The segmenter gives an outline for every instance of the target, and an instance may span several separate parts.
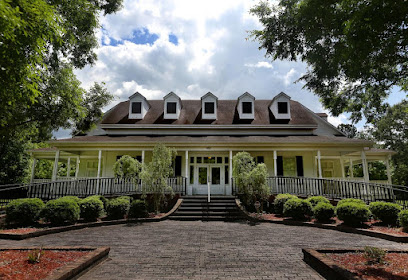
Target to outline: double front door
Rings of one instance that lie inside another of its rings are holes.
[[[210,194],[218,195],[225,194],[225,186],[224,179],[222,175],[224,170],[224,166],[220,165],[198,164],[196,166],[197,174],[196,181],[193,188],[193,194],[208,194],[208,186],[210,189]]]

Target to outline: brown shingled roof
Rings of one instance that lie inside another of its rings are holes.
[[[183,107],[180,113],[179,119],[175,120],[167,120],[163,118],[164,100],[148,100],[151,107],[143,119],[128,119],[129,105],[129,101],[121,102],[106,114],[101,123],[102,124],[188,124],[211,124],[218,125],[245,124],[264,125],[282,123],[297,125],[317,125],[311,113],[299,103],[295,101],[290,100],[291,116],[291,121],[276,120],[268,108],[269,100],[255,100],[255,118],[252,120],[240,120],[236,108],[237,104],[237,100],[218,100],[217,120],[201,120],[201,100],[183,100]]]

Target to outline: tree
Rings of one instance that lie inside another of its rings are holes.
[[[357,134],[357,129],[354,125],[350,124],[340,124],[336,127],[341,131],[349,138],[355,138]]]
[[[113,166],[114,176],[117,178],[132,178],[136,179],[139,175],[142,168],[142,164],[137,160],[128,155],[125,155],[115,162]]]
[[[307,63],[309,67],[307,73],[299,79],[305,81],[305,87],[319,96],[325,107],[330,109],[331,113],[336,116],[345,111],[351,112],[351,119],[356,122],[364,115],[368,122],[374,122],[378,116],[385,112],[386,106],[384,100],[395,85],[405,91],[408,91],[408,28],[406,23],[408,19],[408,6],[405,1],[388,0],[384,1],[342,0],[333,1],[305,0],[281,0],[275,6],[262,1],[251,9],[251,13],[257,16],[263,26],[263,30],[255,30],[251,32],[251,36],[260,43],[260,49],[265,49],[267,55],[274,59],[302,60]]]
[[[266,183],[267,175],[267,169],[264,163],[256,164],[250,154],[246,152],[238,152],[233,158],[233,172],[234,182],[238,189],[238,193],[242,195],[243,202],[248,206],[252,206],[255,201],[260,200],[264,200],[268,199],[269,195],[269,191]]]
[[[142,180],[142,188],[143,196],[145,197],[149,194],[151,194],[154,206],[155,211],[159,212],[162,205],[165,199],[166,193],[173,195],[173,190],[168,184],[168,179],[173,173],[172,163],[176,155],[176,151],[171,148],[167,148],[164,144],[159,144],[154,147],[151,163],[145,163],[142,169],[140,176]]]

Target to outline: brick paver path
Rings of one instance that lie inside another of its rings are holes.
[[[48,246],[69,245],[111,246],[111,251],[108,259],[82,276],[80,280],[97,279],[113,280],[118,279],[322,279],[318,274],[302,261],[301,248],[312,247],[360,247],[368,245],[386,248],[408,248],[408,246],[397,243],[365,236],[315,228],[267,224],[250,225],[245,223],[163,221],[158,223],[152,223],[110,226],[85,229],[50,235],[21,241],[12,241],[0,240],[0,246],[17,246],[40,245]]]

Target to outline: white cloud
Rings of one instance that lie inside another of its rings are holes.
[[[273,67],[271,63],[264,61],[260,61],[255,64],[247,63],[244,66],[252,68],[268,68],[272,69]]]

